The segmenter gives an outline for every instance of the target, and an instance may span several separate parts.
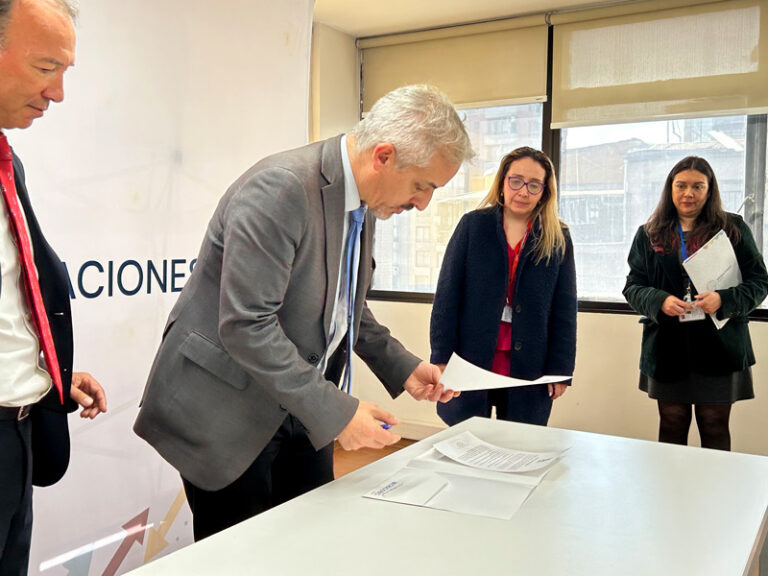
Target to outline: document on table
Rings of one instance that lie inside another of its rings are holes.
[[[495,481],[522,484],[528,484],[532,486],[537,486],[549,470],[548,468],[527,472],[512,473],[476,468],[462,464],[445,456],[433,447],[410,461],[407,467],[430,470],[436,472],[473,478],[481,478]]]
[[[509,520],[525,501],[536,486],[494,481],[481,478],[438,473],[425,470],[414,470],[406,467],[388,479],[380,486],[363,496],[374,499],[472,515],[477,515]]]
[[[691,281],[699,293],[724,289],[734,287],[741,283],[742,279],[741,273],[732,244],[724,231],[720,230],[717,234],[683,262],[683,266]],[[708,314],[719,331],[728,322],[728,318],[721,320],[717,318],[715,314]]]
[[[420,506],[426,506],[431,499],[448,485],[448,481],[437,474],[425,471],[413,470],[405,468],[389,479],[384,484],[364,495],[370,498]]]
[[[502,376],[475,366],[453,352],[439,381],[448,389],[459,391],[480,390],[513,387],[560,382],[570,379],[571,375],[547,375],[534,380],[526,380]]]
[[[464,432],[439,443],[411,461],[408,465],[364,497],[461,513],[507,519],[511,518],[522,505],[549,470],[548,465],[554,463],[564,451],[540,453],[524,452],[502,448],[482,441],[469,432]],[[446,456],[443,452],[451,454],[453,458]],[[510,470],[525,470],[516,473]]]
[[[540,469],[550,465],[561,456],[563,452],[550,452],[538,453],[521,451],[495,446],[479,439],[470,432],[466,431],[438,443],[433,446],[439,452],[458,463],[478,469],[503,472],[528,472]]]

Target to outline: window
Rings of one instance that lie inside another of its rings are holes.
[[[457,223],[463,214],[477,207],[488,191],[503,156],[514,148],[525,145],[540,148],[542,135],[542,103],[468,109],[461,111],[477,156],[472,163],[462,165],[455,177],[443,188],[436,192],[428,208],[422,212],[414,210],[377,223],[374,253],[376,267],[372,288],[378,290],[433,293],[435,289],[445,248]]]
[[[727,211],[739,213],[759,231],[768,229],[761,214],[750,213],[749,201],[754,198],[754,190],[746,194],[747,116],[729,116],[588,127],[566,128],[561,131],[560,200],[561,216],[569,226],[574,244],[580,300],[611,302],[625,302],[621,293],[627,271],[626,258],[636,229],[646,221],[657,204],[668,172],[683,157],[693,155],[704,157],[712,166],[717,177],[724,207]],[[765,234],[760,232],[761,242],[765,254]]]
[[[456,104],[475,107],[465,110],[467,127],[479,157],[473,163],[462,166],[453,180],[435,196],[425,212],[415,211],[378,223],[374,253],[377,263],[372,285],[376,298],[428,301],[435,289],[446,247],[458,221],[485,197],[502,156],[522,144],[550,151],[558,169],[560,215],[569,226],[574,241],[580,310],[629,312],[621,292],[627,275],[626,258],[637,227],[646,221],[657,204],[666,175],[675,163],[687,155],[703,156],[712,164],[719,181],[724,209],[743,215],[764,255],[768,254],[768,127],[765,54],[768,41],[765,4],[760,0],[736,0],[721,2],[632,2],[608,7],[547,13],[543,27],[537,17],[505,20],[361,40],[363,111],[378,95],[395,86],[428,79],[445,90]],[[525,72],[495,76],[484,71],[505,68],[494,59],[501,54],[504,62],[528,62],[511,54],[522,46],[533,59]],[[768,299],[754,317],[768,320]],[[495,49],[477,48],[480,42],[502,42]],[[529,102],[521,105],[487,106],[488,102]],[[439,60],[449,49],[462,56]],[[435,68],[438,61],[452,62],[447,68]],[[472,62],[470,66],[455,65],[464,58]]]
[[[760,237],[756,234],[756,241],[761,248],[764,259],[768,266],[768,215],[768,187],[768,142],[762,140],[765,147],[764,156],[765,166],[762,195],[762,202],[759,202],[760,195],[758,191],[755,195],[758,202],[755,203],[757,210],[762,210],[763,225]],[[763,307],[768,308],[768,301],[764,302]],[[766,123],[764,118],[763,122],[764,128]]]
[[[416,267],[421,268],[428,268],[430,265],[430,253],[425,251],[416,251]]]

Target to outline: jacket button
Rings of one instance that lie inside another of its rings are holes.
[[[522,347],[522,343],[518,341],[514,343],[514,350],[516,351],[520,351]]]
[[[515,307],[515,311],[516,313],[520,313],[521,311],[521,305],[517,304]]]
[[[319,362],[320,358],[317,354],[313,353],[311,353],[308,357],[307,359],[310,364],[315,365]]]

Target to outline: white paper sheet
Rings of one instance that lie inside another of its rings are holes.
[[[436,444],[424,453],[410,461],[409,465],[363,496],[375,499],[461,513],[505,519],[511,518],[527,499],[549,470],[548,466],[557,460],[565,451],[540,453],[535,453],[512,450],[492,445],[479,439],[469,432],[464,432]],[[440,450],[452,454],[455,460],[447,457]],[[528,471],[512,473],[512,469]]]
[[[544,468],[528,472],[520,472],[514,473],[480,469],[462,464],[445,456],[433,448],[432,448],[408,462],[408,467],[423,469],[455,476],[466,476],[509,483],[526,484],[537,486],[551,468]]]
[[[733,247],[726,233],[721,229],[717,234],[692,255],[683,262],[683,266],[696,289],[700,293],[734,287],[741,283],[742,277]],[[718,331],[728,322],[728,318],[721,320],[717,318],[715,314],[709,314]]]
[[[464,514],[482,516],[507,520],[512,518],[531,494],[535,487],[530,485],[508,483],[464,476],[443,475],[449,480],[448,485],[431,499],[427,507],[431,508]]]
[[[454,353],[449,360],[439,381],[448,389],[459,391],[480,390],[513,387],[560,382],[570,379],[571,375],[547,375],[534,380],[525,380],[502,376],[478,367],[466,361]]]
[[[368,498],[459,513],[505,519],[510,519],[533,491],[535,485],[502,482],[475,477],[447,474],[404,468],[375,489],[363,496]]]
[[[363,496],[369,498],[420,506],[424,506],[438,493],[448,485],[448,481],[434,472],[415,470],[405,468],[390,478],[383,484]]]
[[[554,462],[561,456],[563,452],[545,452],[541,453],[520,451],[501,447],[490,444],[479,439],[470,432],[466,431],[448,439],[435,444],[434,449],[451,459],[463,465],[483,470],[511,473],[532,471],[547,467]]]

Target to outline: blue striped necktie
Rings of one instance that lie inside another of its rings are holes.
[[[358,251],[361,231],[366,211],[366,206],[362,206],[351,212],[352,219],[347,240],[346,253],[346,286],[347,322],[346,367],[341,389],[351,395],[353,344],[355,340],[354,335],[354,323],[353,319],[354,313],[355,291],[357,280],[357,271],[359,267],[354,267],[355,256]]]

